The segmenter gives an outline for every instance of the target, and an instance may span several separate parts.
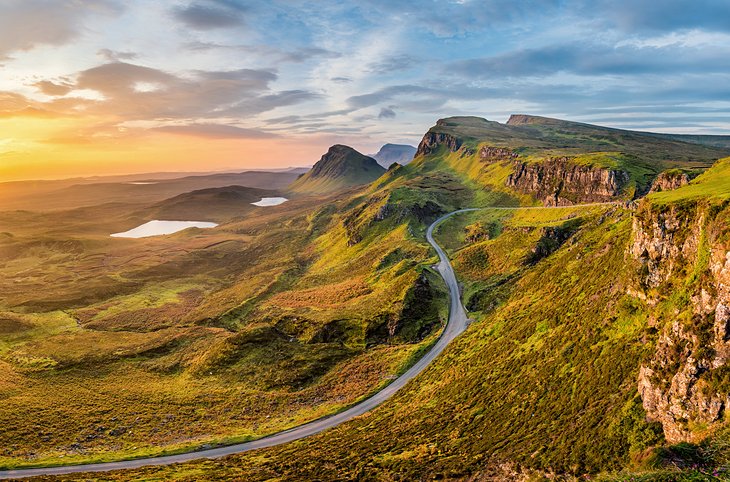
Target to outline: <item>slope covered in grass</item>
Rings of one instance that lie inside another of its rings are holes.
[[[107,234],[132,221],[124,206],[115,205],[53,214],[54,229],[47,229],[48,215],[26,213],[0,214],[0,252],[3,296],[0,306],[0,421],[2,425],[0,463],[7,466],[101,460],[160,453],[257,437],[329,414],[382,387],[412,362],[414,357],[434,339],[444,321],[446,292],[439,277],[424,264],[431,255],[424,240],[410,235],[405,218],[374,221],[367,235],[353,243],[351,227],[367,211],[368,191],[320,200],[292,201],[276,208],[257,209],[214,230],[190,230],[171,236],[138,240],[117,240]],[[226,189],[195,193],[169,202],[174,208],[194,198],[213,198],[218,206],[225,203]],[[242,195],[236,190],[230,210],[250,200],[248,189]],[[94,227],[90,213],[104,213],[105,222]]]
[[[722,474],[727,458],[727,430],[722,419],[710,424],[688,424],[698,437],[696,443],[668,443],[662,423],[648,415],[638,384],[641,368],[656,357],[677,321],[696,337],[681,341],[687,352],[665,366],[669,377],[692,357],[713,357],[715,351],[701,350],[714,333],[709,313],[697,314],[695,293],[704,288],[712,297],[715,253],[724,258],[728,234],[726,197],[729,191],[724,174],[724,160],[689,185],[675,191],[653,194],[635,210],[613,205],[548,209],[488,210],[463,214],[444,223],[436,235],[454,261],[474,323],[418,378],[390,401],[367,416],[310,439],[220,461],[194,463],[175,468],[152,468],[130,473],[132,477],[213,476],[225,479],[419,480],[430,479],[525,480],[555,473],[566,479],[602,473],[601,480],[712,480],[713,473]],[[642,243],[641,226],[662,225],[652,220],[670,213],[689,217],[667,238],[685,251],[665,273],[661,260],[647,266],[642,257],[633,255],[635,243]],[[699,385],[722,392],[724,382],[715,370],[698,371]],[[380,181],[399,189],[423,180],[407,169],[401,176]],[[669,277],[655,286],[647,285],[648,274],[658,270]],[[440,158],[417,161],[423,164],[444,162]],[[706,184],[708,196],[697,196]]]
[[[721,162],[682,189],[652,194],[636,208],[630,203],[536,209],[538,198],[508,183],[517,163],[542,166],[550,156],[568,157],[572,172],[603,176],[603,170],[624,170],[634,184],[623,185],[609,199],[629,200],[657,172],[672,164],[671,149],[685,149],[682,166],[708,165],[718,151],[695,145],[679,145],[634,133],[540,121],[534,125],[503,125],[472,117],[442,120],[422,141],[420,155],[409,165],[391,169],[369,185],[327,198],[308,198],[290,205],[291,216],[234,222],[210,233],[181,233],[186,252],[181,257],[133,271],[109,273],[110,281],[129,280],[129,292],[116,299],[79,302],[68,310],[80,318],[80,328],[58,312],[52,316],[58,330],[48,342],[17,334],[35,322],[13,304],[7,311],[13,343],[5,345],[0,380],[11,404],[4,423],[12,422],[22,377],[37,377],[43,382],[74,373],[85,365],[110,369],[110,358],[129,373],[172,375],[182,393],[199,395],[193,400],[167,396],[183,415],[181,421],[201,441],[260,435],[342,407],[385,383],[434,338],[444,315],[444,294],[429,265],[434,255],[422,240],[426,225],[443,213],[468,206],[524,206],[511,211],[489,209],[458,215],[442,225],[436,236],[452,258],[473,323],[427,370],[386,404],[356,420],[306,440],[226,459],[104,475],[105,479],[341,480],[514,479],[545,476],[580,477],[685,460],[667,427],[674,422],[691,437],[722,436],[724,420],[654,418],[638,383],[648,366],[660,391],[687,363],[724,353],[704,349],[715,334],[713,309],[696,307],[717,295],[713,268],[728,249],[726,162]],[[168,310],[171,299],[191,296],[189,284],[158,285],[181,272],[206,290],[203,299],[178,326],[178,337],[145,310]],[[148,338],[136,333],[124,341],[85,333],[87,322],[110,331],[114,326],[141,332],[139,319],[159,322]],[[726,367],[705,368],[696,371],[696,386],[709,388],[707,398],[727,389]],[[11,448],[35,427],[25,418],[22,428],[8,434],[9,463],[30,459],[27,449]],[[124,448],[143,439],[159,443],[160,425],[136,424]],[[85,338],[105,347],[96,359],[81,350]],[[4,248],[21,252],[17,233],[2,238]],[[685,329],[692,335],[673,345],[665,341]],[[73,263],[50,244],[37,249],[54,249],[57,263]],[[664,345],[681,347],[674,358],[664,359]],[[22,258],[7,265],[28,270],[33,261]],[[166,447],[177,447],[173,429],[164,433]],[[192,248],[191,242],[214,248],[210,255]],[[51,356],[61,345],[71,354],[58,359]],[[117,318],[134,312],[126,326]],[[206,405],[206,393],[221,394]],[[138,453],[159,450],[146,444]],[[141,400],[141,387],[129,397]],[[652,256],[666,251],[673,259]],[[94,413],[109,423],[101,408]],[[71,378],[57,378],[59,388]],[[55,297],[57,311],[65,298]]]
[[[647,350],[641,339],[646,320],[642,307],[625,295],[630,273],[625,270],[624,250],[632,229],[630,212],[606,207],[596,211],[536,215],[520,211],[501,218],[501,234],[495,235],[487,252],[496,253],[513,247],[515,230],[529,235],[524,248],[512,259],[462,278],[485,289],[496,277],[512,277],[502,300],[474,314],[476,322],[416,381],[370,415],[311,439],[219,462],[187,465],[183,469],[224,477],[263,480],[272,477],[333,480],[376,479],[382,480],[465,477],[502,470],[514,463],[535,470],[581,473],[621,467],[630,457],[663,440],[659,426],[645,422],[635,385],[639,361]],[[534,260],[530,256],[544,229],[565,224],[567,218],[580,221],[580,226],[567,242],[542,259]],[[495,217],[487,211],[453,222],[449,230],[457,223],[491,222]],[[177,469],[148,469],[144,476],[174,473]],[[470,244],[462,249],[452,242],[455,255],[476,245]]]
[[[385,168],[379,165],[375,159],[364,155],[348,146],[340,145],[333,145],[311,169],[290,185],[288,189],[293,192],[299,193],[322,194],[336,191],[348,187],[370,183],[379,177],[385,172]]]
[[[540,190],[573,191],[572,195],[563,196],[568,203],[583,202],[595,198],[596,194],[623,199],[631,199],[648,191],[651,183],[658,173],[671,168],[704,169],[730,153],[727,147],[710,146],[636,132],[533,116],[516,115],[504,124],[476,117],[453,117],[439,120],[424,136],[416,156],[416,162],[433,163],[439,158],[450,167],[462,173],[478,184],[493,190],[509,191],[540,198],[545,193]],[[512,176],[518,176],[520,169],[533,177],[522,184]]]

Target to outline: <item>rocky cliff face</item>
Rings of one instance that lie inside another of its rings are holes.
[[[651,322],[660,333],[653,354],[640,368],[638,386],[648,418],[662,423],[667,441],[672,442],[692,440],[698,431],[723,419],[724,413],[730,406],[730,364],[730,243],[728,239],[727,208],[711,208],[698,205],[652,209],[644,203],[639,209],[633,224],[634,237],[629,252],[642,266],[639,278],[639,291],[644,293],[650,306],[654,306]]]
[[[479,156],[482,161],[489,162],[496,162],[508,160],[515,160],[518,158],[518,154],[507,148],[496,147],[488,146],[483,146],[479,151]]]
[[[567,157],[548,158],[542,163],[528,163],[519,161],[515,161],[513,173],[507,178],[507,186],[527,194],[532,194],[540,200],[547,206],[565,206],[579,203],[600,202],[605,202],[614,200],[622,194],[623,189],[629,181],[629,176],[626,172],[576,164]]]
[[[679,171],[666,171],[659,174],[655,180],[654,180],[650,189],[650,193],[673,190],[677,189],[689,183],[689,177],[686,173]]]
[[[438,150],[441,145],[445,145],[451,152],[456,152],[462,145],[463,141],[450,134],[429,131],[424,136],[418,147],[415,156],[416,157],[423,155],[428,155]]]

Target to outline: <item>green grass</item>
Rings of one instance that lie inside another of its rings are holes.
[[[705,172],[693,180],[687,185],[675,190],[655,193],[651,194],[649,198],[653,204],[662,205],[684,201],[689,201],[702,199],[723,200],[730,198],[730,157],[720,161]]]
[[[48,217],[25,213],[1,214],[0,272],[6,333],[0,333],[0,425],[0,463],[7,466],[132,457],[257,437],[343,409],[388,384],[433,343],[446,316],[446,290],[429,265],[436,261],[423,236],[426,226],[441,214],[463,207],[535,205],[535,199],[506,189],[511,162],[483,163],[478,156],[480,146],[506,145],[528,160],[566,154],[582,165],[628,169],[637,186],[652,173],[668,167],[706,167],[718,149],[580,125],[506,126],[474,118],[446,120],[435,130],[462,136],[466,149],[451,153],[444,148],[385,174],[371,185],[332,196],[296,200],[284,208],[233,221],[209,232],[193,231],[158,240],[113,242],[84,220],[90,211],[61,214],[53,231],[47,232]],[[668,208],[691,214],[705,208],[720,220],[728,189],[726,160],[680,190],[652,195],[647,206],[635,212],[614,205],[553,209],[485,210],[456,216],[443,223],[435,234],[453,260],[473,323],[422,375],[373,412],[330,431],[302,441],[221,460],[103,475],[103,479],[392,480],[507,478],[513,469],[534,480],[553,472],[568,480],[604,472],[608,478],[703,477],[699,469],[670,470],[666,461],[690,459],[697,449],[663,447],[661,427],[647,421],[635,387],[639,366],[652,356],[659,323],[674,318],[692,327],[691,293],[705,281],[709,259],[702,255],[675,274],[671,284],[647,292],[659,301],[650,303],[636,295],[640,266],[628,253],[633,221]],[[728,240],[727,226],[714,219],[701,240],[701,252]],[[122,207],[97,209],[109,223],[131,223]],[[704,377],[724,387],[727,375],[719,370]],[[720,458],[702,458],[701,469],[716,467]]]
[[[469,282],[487,288],[494,275],[513,273],[512,288],[498,306],[484,314],[418,378],[373,414],[313,438],[253,454],[233,457],[228,463],[207,465],[205,471],[215,470],[216,476],[262,480],[268,477],[334,479],[378,478],[467,477],[489,470],[501,461],[517,462],[528,470],[553,470],[580,475],[624,466],[632,456],[661,441],[661,431],[644,421],[635,388],[638,365],[648,348],[639,340],[647,325],[640,313],[644,309],[624,293],[631,274],[625,270],[624,250],[631,231],[631,216],[625,211],[603,207],[601,211],[585,209],[580,230],[556,251],[534,265],[525,264],[524,256],[515,256],[494,266],[494,272],[477,275]],[[518,239],[523,239],[529,210],[518,211],[519,227],[507,227],[489,243],[491,252],[507,253]],[[563,224],[566,212],[537,217],[523,249],[526,255],[546,224]],[[462,225],[470,223],[487,212],[465,214]],[[444,223],[438,237],[450,236],[450,224]],[[143,472],[147,475],[175,473],[169,469]],[[470,279],[456,261],[460,278]],[[606,306],[608,311],[594,310],[595,306]],[[455,250],[455,257],[470,247]]]
[[[259,437],[341,410],[386,385],[430,346],[445,316],[446,293],[438,278],[419,265],[432,256],[424,240],[408,232],[409,219],[371,220],[372,208],[354,216],[363,195],[346,194],[334,199],[301,201],[225,224],[218,229],[143,240],[112,240],[106,236],[115,228],[103,226],[92,234],[79,234],[79,213],[56,214],[57,230],[39,237],[47,216],[23,213],[0,216],[6,234],[0,242],[0,285],[5,295],[0,320],[0,422],[6,428],[0,435],[0,464],[6,467],[134,458]],[[367,226],[364,238],[353,244],[345,224],[349,217]],[[123,206],[116,206],[107,218],[124,220]],[[343,285],[357,279],[351,293]]]

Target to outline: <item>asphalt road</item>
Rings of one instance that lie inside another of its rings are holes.
[[[0,471],[0,479],[13,479],[44,475],[58,475],[87,472],[98,472],[173,464],[206,458],[212,459],[283,444],[308,437],[339,425],[369,412],[390,398],[399,390],[420,373],[444,350],[446,346],[466,329],[469,321],[461,301],[460,292],[454,271],[445,253],[433,238],[433,231],[442,221],[455,214],[478,209],[464,209],[444,215],[429,226],[426,235],[427,241],[435,248],[440,261],[436,268],[447,284],[450,295],[450,309],[447,324],[438,340],[426,354],[407,371],[382,390],[365,400],[337,414],[317,420],[253,441],[211,449],[172,455],[104,463]]]

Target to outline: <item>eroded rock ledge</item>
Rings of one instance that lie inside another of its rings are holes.
[[[694,440],[706,429],[721,421],[730,404],[730,250],[727,224],[728,208],[697,205],[672,206],[653,209],[644,203],[640,208],[633,223],[633,241],[628,252],[641,263],[638,291],[645,293],[647,302],[654,307],[650,322],[659,333],[654,352],[641,366],[638,381],[638,387],[648,418],[662,423],[667,440],[671,443]]]
[[[617,199],[622,193],[629,181],[629,174],[623,171],[576,164],[568,157],[551,157],[540,163],[515,162],[513,173],[507,179],[507,186],[524,193],[533,195],[547,206],[567,206],[580,203],[601,202],[607,202]]]

